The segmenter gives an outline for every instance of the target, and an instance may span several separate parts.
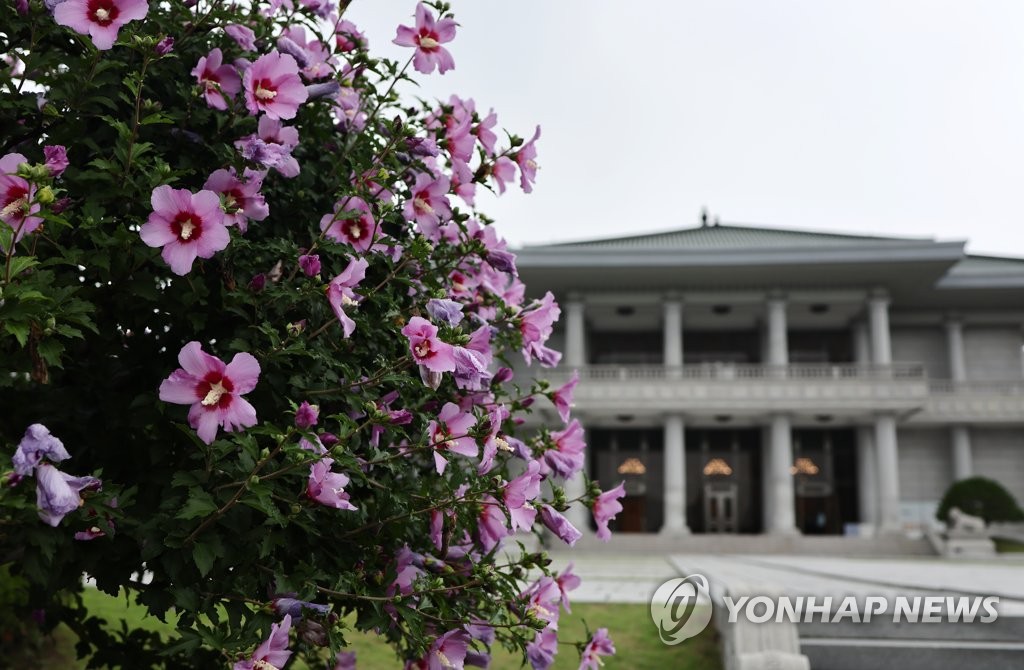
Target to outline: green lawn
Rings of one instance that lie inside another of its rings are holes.
[[[995,538],[994,541],[997,553],[1024,553],[1024,543],[1013,540],[999,538]]]
[[[606,660],[605,667],[609,669],[622,668],[637,670],[670,668],[674,670],[714,670],[721,667],[716,633],[710,628],[696,638],[672,647],[663,645],[660,641],[646,605],[592,604],[576,604],[571,614],[563,614],[560,623],[561,636],[564,641],[583,637],[584,619],[592,628],[606,627],[617,648],[617,656]],[[125,619],[131,627],[139,627],[156,631],[173,631],[173,627],[145,614],[144,608],[130,603],[123,597],[115,598],[93,589],[86,589],[84,599],[91,612],[106,619],[111,627],[120,628],[120,619]],[[401,668],[391,649],[370,634],[352,633],[350,638],[357,653],[358,668]],[[75,637],[64,628],[58,630],[52,658],[48,664],[41,666],[40,670],[62,670],[71,667],[67,659],[73,656],[72,646]],[[575,670],[579,663],[575,648],[563,644],[553,667],[559,670]],[[499,648],[491,665],[496,670],[522,668],[522,661]],[[293,670],[307,670],[304,664],[292,665]]]

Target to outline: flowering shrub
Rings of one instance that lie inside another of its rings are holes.
[[[237,5],[208,0],[17,0],[0,4],[0,369],[0,469],[0,572],[20,592],[2,608],[30,626],[68,624],[93,667],[279,668],[300,657],[312,667],[352,667],[345,637],[352,629],[377,632],[410,668],[485,665],[493,644],[519,650],[535,668],[547,668],[558,649],[557,621],[578,578],[551,572],[544,554],[529,552],[516,538],[545,529],[572,545],[581,535],[562,513],[572,505],[591,506],[604,536],[622,488],[567,500],[562,484],[583,468],[583,435],[569,413],[575,380],[561,389],[513,376],[513,360],[556,366],[560,355],[544,345],[560,312],[551,295],[529,302],[505,243],[473,203],[477,188],[533,190],[538,128],[528,142],[513,134],[499,142],[496,115],[478,113],[471,99],[409,105],[397,94],[412,69],[432,77],[454,68],[459,56],[455,20],[445,2],[421,4],[393,41],[411,49],[405,64],[373,56],[366,37],[328,0],[283,0]],[[175,639],[137,630],[110,635],[77,598],[84,572],[111,595],[122,589],[157,617],[178,614]],[[569,425],[524,431],[521,415],[544,395]],[[602,628],[576,643],[584,668],[615,649]]]

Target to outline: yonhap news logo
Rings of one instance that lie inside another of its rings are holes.
[[[667,645],[676,645],[699,634],[708,626],[712,616],[712,608],[707,579],[703,575],[696,574],[672,579],[662,584],[655,592],[651,600],[651,616],[658,629],[661,641]]]

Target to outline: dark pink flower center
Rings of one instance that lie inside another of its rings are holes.
[[[109,25],[116,20],[120,12],[113,0],[88,0],[87,5],[87,15],[90,20],[104,27]]]
[[[26,207],[28,203],[28,189],[18,184],[14,184],[8,188],[3,198],[0,214],[5,218],[9,217],[18,220],[24,217],[26,213]]]
[[[253,94],[258,103],[268,104],[273,101],[277,94],[277,88],[267,77],[256,81],[253,90]]]
[[[348,238],[354,241],[358,241],[363,238],[367,231],[362,218],[360,218],[343,223],[343,227],[345,227],[346,235]]]
[[[202,225],[202,220],[192,212],[180,212],[171,223],[172,230],[181,242],[186,243],[190,243],[198,240],[202,235],[203,230]]]
[[[217,372],[209,372],[195,388],[195,392],[202,405],[209,409],[225,409],[230,406],[233,396],[234,387],[232,381],[227,377]]]
[[[416,36],[416,41],[420,49],[427,52],[435,52],[440,48],[439,35],[434,31],[432,31],[424,27],[420,29],[419,35]]]
[[[216,90],[220,82],[220,77],[213,70],[206,68],[203,72],[201,78],[208,90]]]

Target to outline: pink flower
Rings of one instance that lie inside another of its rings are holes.
[[[89,34],[98,50],[108,50],[114,45],[120,27],[133,20],[139,20],[146,16],[149,8],[146,0],[66,0],[55,7],[53,14],[56,23],[70,28],[81,34]]]
[[[355,506],[351,504],[349,494],[344,491],[350,480],[348,476],[340,473],[331,472],[330,468],[334,461],[329,458],[324,458],[311,465],[307,488],[308,497],[324,505],[344,510],[357,510]]]
[[[259,121],[257,134],[251,135],[236,141],[235,146],[244,157],[257,163],[266,168],[272,168],[287,178],[293,178],[299,174],[301,168],[295,158],[291,156],[291,152],[299,143],[298,131],[293,127],[283,126],[279,120],[272,119],[267,116],[262,116]]]
[[[554,444],[554,448],[545,452],[543,457],[546,464],[557,476],[567,479],[576,474],[583,466],[585,445],[582,426],[575,419],[563,430],[550,433]]]
[[[39,518],[52,527],[58,526],[64,516],[78,509],[83,503],[79,492],[85,489],[98,489],[101,485],[100,480],[93,477],[75,477],[62,472],[49,463],[43,462],[36,468],[35,475],[37,482],[37,505]]]
[[[295,425],[301,429],[306,430],[318,423],[319,407],[315,405],[310,405],[307,401],[303,401],[296,411],[295,418]]]
[[[555,628],[548,627],[536,634],[534,641],[527,646],[527,657],[533,669],[534,670],[546,670],[553,664],[554,658],[558,651],[558,632]]]
[[[222,110],[227,110],[227,99],[232,98],[241,90],[241,79],[235,67],[229,64],[223,64],[223,54],[219,48],[213,48],[207,56],[201,57],[191,72],[203,89],[203,94],[208,106]]]
[[[403,214],[407,221],[415,221],[426,236],[436,241],[441,221],[450,218],[452,214],[449,201],[446,196],[449,190],[450,183],[447,177],[441,177],[436,179],[428,173],[420,173],[417,177],[412,189],[411,195],[404,205]]]
[[[581,657],[581,662],[578,670],[598,670],[603,664],[599,657],[602,656],[610,656],[616,653],[615,648],[608,634],[607,628],[599,628],[585,647]]]
[[[303,273],[309,277],[316,277],[321,273],[322,265],[318,254],[301,254],[298,259],[299,265]]]
[[[269,209],[260,191],[263,178],[262,173],[246,169],[243,180],[238,178],[233,168],[217,170],[209,176],[204,185],[204,189],[212,191],[220,196],[222,209],[224,213],[223,222],[225,226],[237,226],[243,234],[247,231],[248,220],[263,221],[269,214]]]
[[[560,539],[571,547],[582,537],[582,533],[563,515],[549,505],[542,505],[540,509],[540,516],[542,524],[546,527]]]
[[[574,370],[571,379],[565,384],[554,392],[552,396],[552,400],[563,422],[568,422],[573,399],[574,391],[579,382],[579,374],[578,370]]]
[[[448,670],[463,667],[470,640],[469,634],[462,629],[455,629],[446,633],[441,637],[435,640],[430,649],[428,656],[428,670]]]
[[[241,396],[255,389],[260,373],[260,366],[256,359],[248,353],[237,353],[226,366],[219,358],[203,352],[199,342],[193,340],[183,347],[178,356],[180,367],[160,384],[159,398],[166,402],[191,405],[188,416],[189,424],[206,444],[212,443],[220,425],[228,432],[256,425],[257,421],[255,408]]]
[[[299,105],[307,100],[308,95],[299,75],[298,65],[292,56],[274,51],[259,57],[243,74],[246,107],[253,116],[262,112],[272,119],[290,119],[295,117]]]
[[[166,184],[153,189],[151,201],[154,210],[140,230],[140,235],[145,244],[151,247],[163,247],[162,256],[175,274],[184,275],[190,271],[196,258],[209,258],[229,244],[230,236],[224,224],[224,216],[219,198],[216,193],[205,189],[193,195],[186,189],[174,189]]]
[[[330,281],[327,288],[327,297],[332,309],[342,326],[344,335],[347,339],[355,329],[355,324],[344,310],[348,307],[356,307],[361,297],[352,290],[364,279],[368,263],[364,258],[351,259],[343,272]]]
[[[572,572],[575,563],[570,563],[563,572],[556,577],[556,582],[559,588],[561,595],[561,602],[567,613],[571,612],[568,594],[568,592],[574,590],[580,586],[582,582],[581,578]]]
[[[503,498],[510,515],[511,529],[514,531],[518,529],[528,530],[532,527],[536,517],[537,511],[529,502],[535,499],[540,493],[540,463],[536,461],[530,461],[526,472],[506,484],[503,493]]]
[[[594,501],[592,509],[595,521],[598,527],[596,534],[599,539],[607,542],[612,537],[607,524],[623,509],[619,500],[625,496],[624,481],[615,488],[600,494]]]
[[[54,178],[59,177],[69,165],[66,153],[66,148],[62,145],[48,145],[44,147],[45,166]]]
[[[491,496],[485,495],[482,500],[481,510],[477,518],[477,533],[480,545],[486,553],[492,551],[509,533],[506,523],[505,515],[502,511],[498,502]]]
[[[410,350],[415,361],[429,370],[438,373],[454,371],[456,366],[451,345],[443,342],[437,338],[438,328],[422,317],[412,317],[407,324],[400,332],[409,339]]]
[[[561,354],[543,346],[553,331],[553,325],[560,315],[560,309],[549,290],[542,299],[523,311],[521,315],[522,353],[528,365],[535,356],[543,365],[552,366],[556,364],[560,358]]]
[[[497,123],[497,118],[496,114],[492,109],[487,116],[481,122],[474,126],[471,132],[476,136],[488,156],[493,155],[497,137],[493,130]]]
[[[515,154],[515,158],[520,170],[520,185],[524,192],[529,193],[532,191],[532,185],[536,178],[537,165],[535,161],[537,156],[535,144],[541,133],[540,126],[537,126],[534,137],[528,142]]]
[[[335,37],[337,50],[342,53],[347,53],[361,48],[365,49],[367,45],[367,41],[364,34],[360,32],[354,24],[346,20],[340,20],[335,27]]]
[[[424,74],[431,74],[436,67],[442,75],[455,67],[451,54],[440,45],[451,41],[455,37],[456,25],[454,19],[444,18],[435,22],[435,17],[423,3],[419,3],[416,12],[416,24],[415,28],[402,25],[397,28],[396,37],[392,42],[397,45],[416,48],[413,63],[416,70]]]
[[[456,404],[448,402],[442,408],[436,421],[431,421],[428,425],[428,439],[434,448],[434,456],[435,464],[438,474],[443,474],[448,461],[441,455],[441,451],[449,451],[469,457],[475,457],[478,453],[478,446],[474,438],[467,435],[476,423],[475,417],[471,413],[462,412]]]
[[[238,24],[230,24],[224,27],[226,34],[232,38],[240,48],[246,51],[256,51],[255,34],[251,28]]]
[[[253,653],[249,659],[236,662],[232,670],[264,670],[268,667],[283,668],[293,653],[287,649],[291,622],[291,614],[286,614],[279,624],[272,624],[270,635]]]
[[[515,164],[512,160],[505,156],[498,157],[490,171],[491,176],[494,180],[499,190],[499,194],[503,194],[506,189],[506,183],[515,178]]]
[[[320,227],[327,237],[341,243],[348,243],[358,250],[364,252],[369,250],[378,235],[377,225],[372,215],[369,205],[359,197],[350,197],[341,200],[336,203],[332,214],[327,214],[321,219]],[[347,213],[348,218],[342,218]]]
[[[39,202],[34,202],[36,188],[25,179],[16,175],[19,165],[29,162],[23,154],[11,153],[0,158],[0,219],[15,231],[14,242],[18,241],[25,235],[34,231],[43,223],[43,218],[35,215],[41,208]]]

